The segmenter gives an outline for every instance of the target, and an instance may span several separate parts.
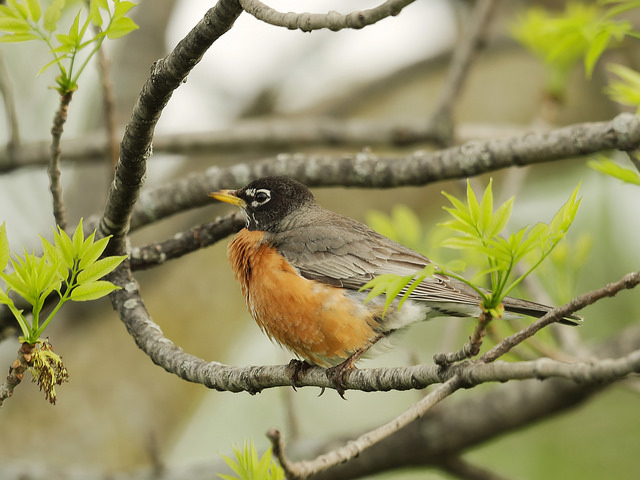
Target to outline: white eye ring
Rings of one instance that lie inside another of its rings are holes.
[[[271,193],[269,190],[265,189],[257,189],[253,195],[255,200],[251,203],[255,206],[263,205],[269,201],[270,201],[271,197]]]

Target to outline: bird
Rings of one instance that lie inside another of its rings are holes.
[[[292,383],[294,388],[300,371],[314,365],[325,368],[339,394],[343,396],[345,375],[371,347],[395,332],[417,322],[441,316],[478,317],[481,312],[481,297],[474,289],[462,281],[440,273],[428,276],[410,293],[400,309],[396,299],[386,311],[384,294],[366,302],[368,293],[361,288],[379,274],[412,275],[432,263],[429,258],[384,236],[358,221],[322,207],[306,185],[285,176],[268,176],[253,181],[240,189],[213,191],[208,196],[240,208],[246,216],[246,225],[233,237],[226,250],[235,277],[239,282],[249,312],[260,328],[269,338],[294,353]],[[506,297],[502,302],[507,315],[541,317],[553,308],[548,306],[518,298]],[[571,314],[560,322],[575,325],[582,318]]]

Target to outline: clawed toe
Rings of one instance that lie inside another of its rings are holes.
[[[342,399],[346,399],[344,395],[346,390],[346,382],[348,373],[355,368],[354,363],[350,358],[336,366],[327,369],[326,372],[327,377],[331,382],[334,388]]]
[[[297,385],[300,375],[305,373],[308,369],[314,366],[303,360],[296,359],[292,359],[289,363],[287,367],[290,373],[290,379],[292,388],[297,392]]]

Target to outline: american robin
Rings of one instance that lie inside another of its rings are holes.
[[[395,301],[383,315],[385,299],[382,295],[364,304],[367,293],[358,290],[377,275],[393,273],[404,276],[415,273],[431,262],[428,258],[376,232],[360,222],[323,208],[305,185],[285,177],[265,177],[252,182],[239,190],[222,190],[211,193],[210,197],[239,207],[246,213],[246,227],[236,234],[228,247],[228,256],[236,278],[240,283],[249,311],[259,326],[270,338],[291,351],[309,364],[331,368],[337,380],[372,346],[393,332],[415,322],[440,316],[476,317],[481,313],[479,296],[476,291],[461,281],[439,274],[425,278],[410,294],[399,311]],[[508,297],[502,301],[506,312],[542,317],[551,307],[520,299]],[[564,323],[575,324],[581,317],[572,316],[562,319]]]

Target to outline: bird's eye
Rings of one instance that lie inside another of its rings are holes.
[[[261,205],[269,201],[271,197],[270,192],[267,190],[262,189],[257,191],[256,192],[254,198],[256,202],[260,205]]]

